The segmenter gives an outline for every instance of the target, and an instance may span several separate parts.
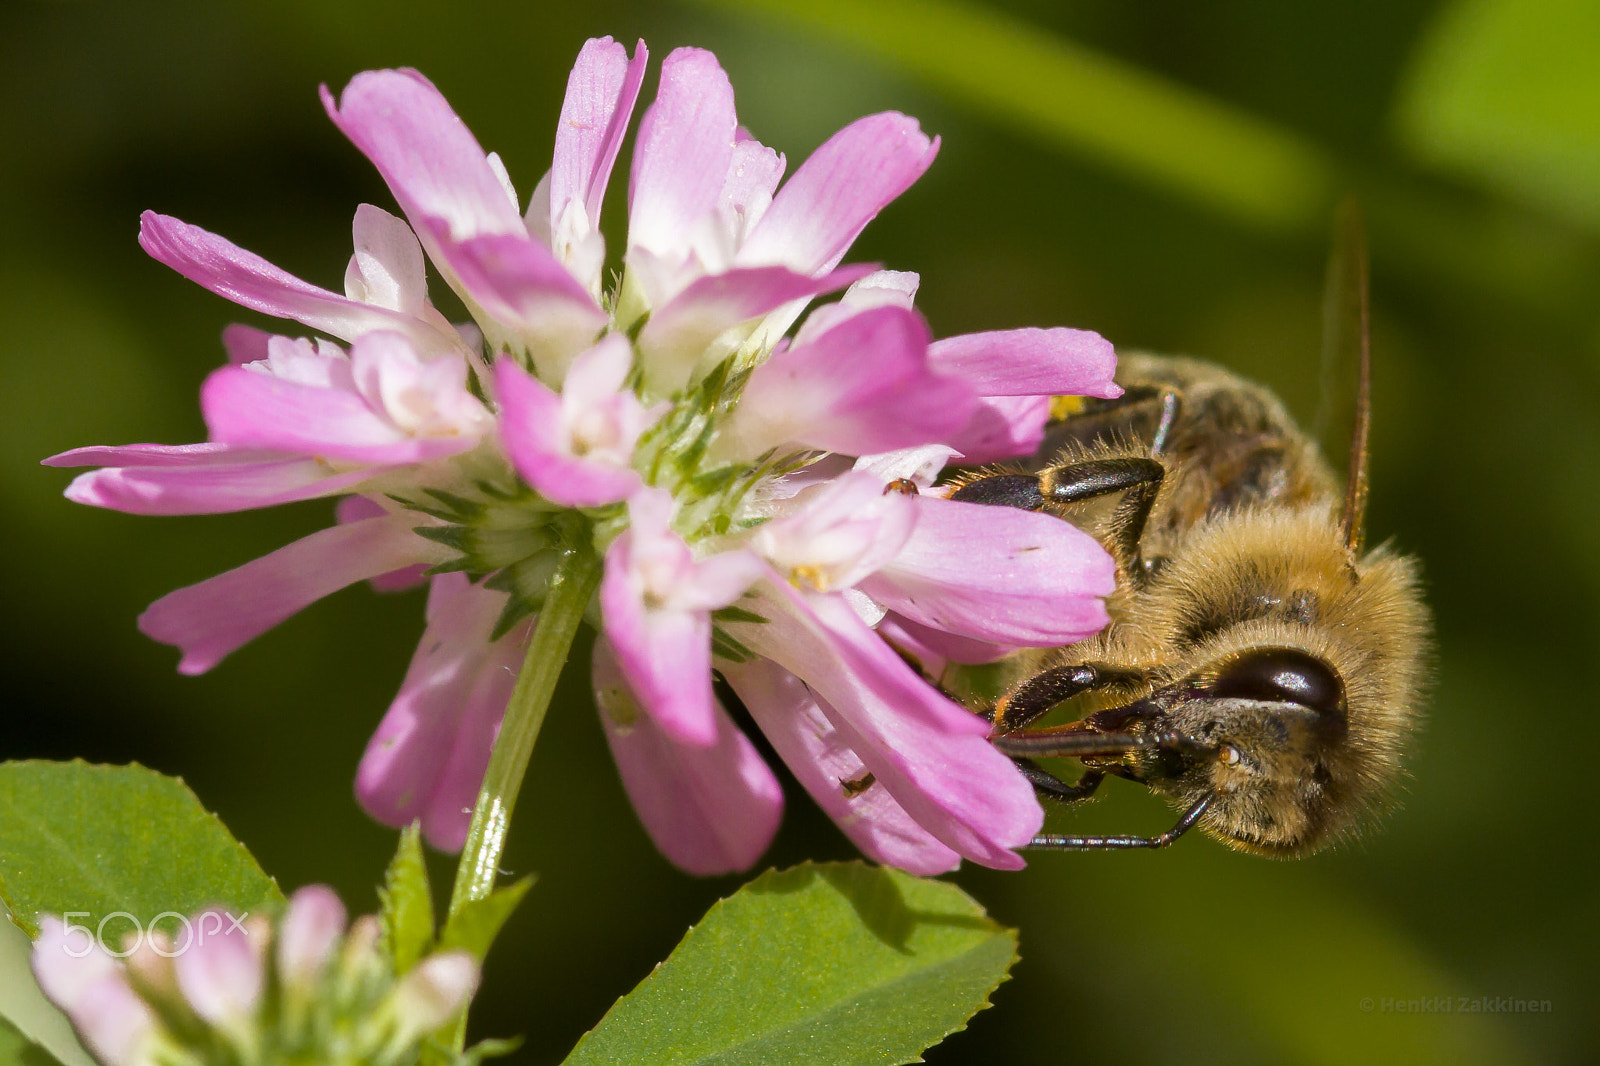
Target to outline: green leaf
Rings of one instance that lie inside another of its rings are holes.
[[[62,1066],[59,1062],[46,1051],[26,1038],[3,1017],[0,1017],[0,1062],[9,1066]]]
[[[23,761],[0,764],[0,893],[21,927],[36,936],[39,913],[72,915],[71,922],[98,931],[105,942],[115,944],[137,927],[148,931],[155,924],[178,937],[180,918],[215,904],[238,916],[283,899],[275,883],[263,873],[251,855],[199,801],[181,780],[165,777],[140,765],[103,766],[74,762]]]
[[[804,866],[765,874],[713,907],[664,962],[578,1042],[566,1065],[715,1063],[719,1066],[770,1063],[840,1066],[915,1062],[923,1050],[961,1027],[982,1007],[1016,960],[1016,934],[991,922],[975,902],[956,886],[857,863]]]
[[[467,901],[448,921],[440,934],[439,950],[463,949],[471,952],[481,963],[505,922],[533,885],[536,879],[532,874],[513,883],[497,889],[484,899]]]
[[[414,822],[401,832],[396,852],[386,871],[384,886],[379,892],[385,940],[397,974],[408,973],[427,952],[434,935],[434,912],[428,876],[421,843],[420,823]]]

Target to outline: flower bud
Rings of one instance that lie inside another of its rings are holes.
[[[300,984],[312,982],[327,963],[345,929],[346,910],[336,894],[326,886],[313,885],[300,888],[291,899],[280,927],[277,947],[279,968],[285,983]]]
[[[253,1012],[261,996],[263,981],[262,957],[267,936],[265,927],[245,928],[223,911],[213,909],[202,913],[195,921],[196,934],[194,944],[175,959],[175,967],[178,984],[185,998],[200,1018],[220,1027],[236,1028],[246,1021]]]
[[[104,1066],[131,1066],[144,1060],[140,1052],[155,1029],[154,1015],[128,984],[121,965],[99,945],[85,927],[67,925],[50,915],[40,919],[41,933],[34,946],[31,968],[43,992],[66,1013],[85,1045]]]
[[[400,1031],[408,1041],[418,1039],[440,1028],[468,1003],[478,984],[480,972],[477,962],[466,951],[453,951],[432,955],[403,977],[391,994],[390,1005],[398,1021]]]

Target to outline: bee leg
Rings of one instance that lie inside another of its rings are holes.
[[[1092,664],[1055,667],[1028,678],[996,705],[992,718],[997,735],[1011,733],[1040,717],[1057,704],[1082,693],[1117,683],[1139,680],[1143,675],[1132,671]]]
[[[1075,462],[1034,474],[1001,473],[978,478],[962,485],[949,497],[953,500],[1039,511],[1051,504],[1070,505],[1119,491],[1127,494],[1112,516],[1114,544],[1131,580],[1142,585],[1147,574],[1138,545],[1165,475],[1165,467],[1154,458],[1125,457]]]
[[[1087,769],[1075,783],[1067,784],[1028,758],[1016,758],[1012,761],[1039,793],[1059,802],[1072,803],[1083,801],[1091,797],[1105,777],[1105,772],[1097,769]]]
[[[1035,838],[1025,847],[1036,850],[1065,850],[1070,851],[1095,850],[1155,849],[1169,846],[1197,823],[1213,800],[1208,793],[1191,806],[1173,828],[1155,837],[1122,836],[1090,837],[1043,835]]]
[[[1129,457],[1076,462],[1045,471],[1040,475],[1041,487],[1055,503],[1069,504],[1120,491],[1127,493],[1111,517],[1112,537],[1117,553],[1133,583],[1143,585],[1147,571],[1141,556],[1140,543],[1148,517],[1159,493],[1165,474],[1165,467],[1157,459]]]

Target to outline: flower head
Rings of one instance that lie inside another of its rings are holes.
[[[346,934],[344,908],[330,888],[313,885],[298,890],[273,922],[257,915],[237,920],[218,910],[186,918],[176,940],[158,932],[128,952],[115,956],[82,926],[68,926],[52,916],[42,917],[31,965],[42,990],[67,1015],[97,1061],[105,1066],[139,1066],[201,1062],[226,1066],[268,1062],[324,1062],[399,1066],[416,1062],[421,1042],[463,1008],[476,990],[479,968],[473,956],[461,951],[435,952],[401,975],[380,945],[375,917],[360,918]],[[458,1062],[474,1061],[469,1051]]]
[[[216,293],[326,336],[313,340],[230,329],[230,360],[201,390],[210,439],[201,445],[78,449],[48,462],[102,467],[73,482],[72,499],[138,513],[210,513],[341,494],[340,524],[152,604],[140,626],[184,651],[181,670],[197,673],[312,600],[360,579],[385,587],[431,582],[425,639],[358,772],[357,796],[376,817],[395,825],[419,818],[435,846],[459,849],[516,666],[561,560],[586,553],[604,567],[596,602],[595,692],[620,771],[648,832],[668,857],[698,874],[744,868],[756,861],[775,830],[782,801],[774,778],[717,700],[711,674],[720,671],[808,791],[870,856],[924,873],[950,868],[962,858],[1009,868],[1043,817],[1027,783],[986,741],[987,724],[938,692],[873,627],[930,656],[997,657],[1013,646],[1071,644],[1103,626],[1114,564],[1093,539],[1053,517],[946,500],[933,483],[947,460],[975,463],[1032,454],[1056,393],[1116,396],[1111,347],[1094,334],[1064,329],[994,332],[936,341],[913,304],[917,275],[840,264],[857,234],[930,166],[940,146],[911,117],[887,111],[846,125],[784,179],[788,160],[740,127],[727,77],[710,52],[681,48],[666,57],[633,147],[621,276],[607,288],[599,211],[646,74],[647,52],[605,39],[586,43],[569,80],[550,169],[523,206],[514,181],[416,71],[368,71],[322,99],[330,118],[378,168],[404,217],[361,206],[343,296],[306,283],[195,227],[147,213],[140,240],[153,255]],[[469,308],[474,323],[451,327],[427,297],[427,263]]]

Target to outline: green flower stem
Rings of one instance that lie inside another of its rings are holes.
[[[449,906],[449,917],[454,917],[467,903],[487,897],[493,890],[516,798],[555,688],[588,605],[601,578],[601,562],[583,537],[584,542],[566,549],[551,582],[489,762],[460,860]],[[457,1050],[463,1044],[465,1025],[464,1015],[455,1033]]]

